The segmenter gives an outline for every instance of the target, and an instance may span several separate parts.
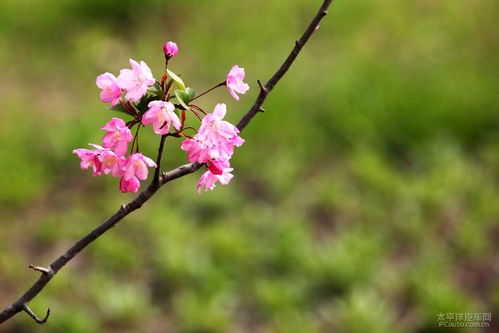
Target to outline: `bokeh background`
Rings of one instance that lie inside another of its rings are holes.
[[[354,332],[498,332],[499,316],[499,185],[499,2],[495,0],[335,1],[321,28],[265,104],[266,114],[259,114],[242,134],[247,143],[234,156],[235,177],[230,185],[198,196],[195,188],[200,172],[168,184],[149,202],[71,261],[30,305],[41,316],[49,306],[53,313],[45,327],[38,326],[23,313],[0,327],[0,332]],[[222,80],[233,63],[245,67],[252,90],[237,104],[223,88],[202,99],[201,105],[210,111],[217,102],[228,103],[230,121],[236,122],[253,102],[258,91],[256,79],[266,80],[284,59],[322,1],[238,0],[1,0],[0,5],[0,306],[8,305],[36,279],[38,274],[26,268],[28,264],[45,265],[134,196],[121,194],[113,177],[92,178],[70,151],[101,139],[100,126],[116,115],[100,102],[94,78],[105,70],[117,74],[132,58],[146,61],[160,78],[163,60],[161,45],[168,40],[176,40],[181,50],[170,67],[199,92]],[[490,329],[438,329],[437,313],[491,312],[493,318]],[[166,148],[164,165],[171,169],[187,161],[177,142],[171,140]],[[141,144],[144,154],[154,157],[158,139],[149,128],[142,131]]]

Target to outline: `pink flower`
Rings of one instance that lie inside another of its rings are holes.
[[[243,82],[245,75],[244,68],[240,68],[240,67],[236,65],[231,68],[226,78],[226,84],[229,92],[236,101],[239,101],[239,96],[235,93],[245,94],[249,89],[249,85]]]
[[[173,104],[169,102],[159,101],[153,101],[148,104],[149,110],[145,112],[142,118],[142,124],[145,125],[153,124],[154,132],[160,135],[163,135],[168,133],[170,129],[170,124],[173,124],[174,129],[180,130],[181,126],[180,120],[174,111],[175,108]]]
[[[129,180],[133,177],[137,177],[138,179],[143,180],[147,179],[148,173],[148,167],[156,167],[156,163],[151,159],[145,156],[140,153],[135,153],[130,155],[126,161],[124,167],[124,174],[123,176],[125,180]]]
[[[118,155],[114,152],[109,149],[102,149],[100,156],[100,160],[102,164],[102,171],[106,174],[111,173],[113,177],[121,177],[123,174],[123,170],[126,159],[123,155]]]
[[[204,186],[205,191],[213,190],[217,181],[218,181],[223,185],[227,185],[233,177],[233,176],[230,172],[234,169],[230,168],[226,168],[228,169],[224,169],[222,174],[216,175],[209,171],[207,171],[201,176],[197,186],[198,192],[200,194]]]
[[[102,141],[105,148],[109,148],[113,149],[116,154],[121,156],[127,153],[128,147],[128,143],[132,141],[133,137],[130,130],[122,119],[118,118],[111,118],[113,119],[101,128],[101,129],[109,131],[103,137]]]
[[[226,185],[232,177],[230,165],[230,160],[235,146],[240,146],[245,142],[239,135],[239,130],[233,125],[223,119],[226,113],[226,108],[225,104],[218,104],[215,108],[213,113],[207,115],[203,118],[202,123],[198,132],[193,139],[188,139],[182,142],[181,149],[188,153],[187,159],[191,162],[206,163],[208,168],[207,172],[203,174],[198,185],[198,192],[202,188],[213,189],[217,180]]]
[[[121,90],[117,83],[117,79],[112,73],[106,73],[99,75],[96,79],[96,85],[102,90],[100,94],[101,101],[105,103],[111,103],[111,106],[115,106],[119,102],[121,95]]]
[[[136,193],[140,187],[140,183],[138,179],[136,177],[132,177],[126,181],[125,177],[121,177],[119,188],[123,193],[130,192]]]
[[[208,170],[212,173],[216,175],[221,175],[225,172],[223,171],[226,170],[231,167],[230,166],[229,158],[221,158],[217,159],[214,159],[210,160],[207,164]]]
[[[170,41],[166,43],[165,43],[163,47],[164,52],[167,57],[170,58],[175,56],[178,52],[178,47],[176,43],[171,41]]]
[[[239,131],[235,126],[228,122],[223,120],[226,113],[226,104],[217,104],[214,109],[213,113],[207,114],[203,119],[198,133],[196,137],[205,144],[209,146],[221,146],[232,149],[232,146],[241,146],[244,142],[244,140],[238,136]]]
[[[76,149],[72,151],[81,159],[80,166],[82,170],[92,168],[93,171],[92,176],[100,176],[103,172],[101,160],[99,159],[100,151],[98,150],[80,149]]]
[[[137,192],[140,186],[139,179],[143,180],[147,179],[148,173],[148,167],[156,167],[156,163],[154,161],[140,153],[134,153],[128,157],[123,168],[124,172],[122,177],[120,181],[120,190],[123,192]]]
[[[148,87],[154,85],[155,80],[150,69],[144,61],[141,61],[139,65],[135,60],[130,59],[129,62],[132,69],[122,69],[117,79],[118,86],[122,89],[126,90],[126,94],[125,98],[131,102],[138,102],[142,96],[146,94]]]
[[[218,158],[220,154],[216,147],[211,147],[213,148],[208,147],[198,140],[194,139],[188,139],[183,141],[180,148],[188,153],[188,157],[187,157],[190,162],[194,162],[205,163],[214,158]]]

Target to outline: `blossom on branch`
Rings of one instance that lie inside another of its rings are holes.
[[[111,103],[111,106],[115,106],[119,102],[121,95],[122,89],[118,86],[117,79],[113,74],[107,72],[100,75],[96,78],[96,84],[98,88],[102,89],[100,96],[101,101],[105,103]]]
[[[127,153],[128,147],[128,143],[132,141],[133,137],[130,130],[122,119],[118,118],[111,118],[113,119],[101,128],[102,129],[108,131],[103,137],[102,141],[105,148],[112,148],[117,155],[123,155]]]
[[[208,145],[240,146],[244,143],[244,140],[238,136],[239,130],[234,125],[224,120],[227,110],[225,104],[217,104],[214,109],[213,113],[207,114],[203,119],[197,135],[198,138],[206,144]]]
[[[118,155],[113,151],[109,149],[103,149],[100,154],[99,158],[102,164],[102,170],[104,174],[109,174],[111,173],[113,177],[120,177],[123,175],[125,162],[126,162],[126,158],[122,155]]]
[[[217,180],[223,185],[227,184],[233,176],[229,172],[233,170],[230,166],[230,162],[235,146],[239,147],[245,142],[239,135],[239,130],[233,125],[223,119],[226,113],[226,104],[217,104],[213,112],[206,115],[203,119],[199,130],[193,139],[188,139],[182,142],[181,148],[188,153],[188,160],[191,162],[206,163],[208,171],[202,175],[198,187],[198,193],[201,187],[212,190]]]
[[[121,69],[118,77],[117,82],[120,88],[125,90],[126,94],[125,98],[131,102],[138,102],[146,93],[148,87],[154,85],[156,81],[155,80],[150,69],[144,61],[141,61],[140,64],[134,60],[130,58],[129,62],[132,69]]]
[[[100,152],[97,150],[91,150],[81,148],[83,149],[74,149],[73,152],[75,154],[81,159],[80,166],[82,170],[92,168],[92,173],[93,177],[102,175],[102,164],[99,158]]]
[[[137,192],[140,186],[139,179],[143,180],[147,179],[148,175],[148,167],[157,167],[156,163],[151,159],[147,157],[140,153],[135,153],[130,155],[126,161],[123,169],[124,171],[123,176],[120,181],[120,190],[123,192]]]
[[[125,193],[129,192],[136,193],[140,187],[140,183],[138,179],[136,177],[132,177],[128,179],[127,180],[124,176],[120,179],[120,183],[119,187],[121,191],[121,192]]]
[[[181,149],[188,152],[188,160],[191,162],[206,163],[212,160],[229,160],[233,153],[234,146],[240,147],[245,141],[238,135],[239,131],[236,127],[223,119],[226,113],[226,104],[217,104],[213,113],[207,114],[203,119],[199,130],[193,139],[189,139],[184,141],[181,146]]]
[[[170,129],[171,123],[175,129],[180,130],[181,128],[181,124],[180,120],[174,111],[175,108],[173,104],[169,102],[159,101],[153,101],[148,104],[149,109],[144,114],[142,117],[142,124],[147,125],[152,124],[155,133],[161,135],[167,134]]]
[[[147,179],[149,167],[158,167],[154,161],[140,153],[139,142],[139,130],[141,126],[152,125],[154,133],[162,136],[157,160],[160,162],[167,133],[176,138],[184,137],[188,138],[181,143],[181,149],[187,152],[188,161],[206,165],[206,172],[202,175],[198,185],[198,193],[203,188],[207,190],[215,188],[216,181],[227,185],[232,178],[230,160],[234,152],[234,148],[242,145],[244,141],[239,135],[239,129],[224,119],[228,108],[222,103],[216,105],[212,113],[206,114],[200,106],[188,104],[196,99],[194,90],[186,85],[181,78],[166,68],[161,82],[156,82],[150,69],[144,61],[138,62],[130,58],[130,69],[121,69],[118,78],[107,72],[96,77],[96,85],[101,89],[100,96],[101,100],[114,106],[121,104],[111,110],[123,112],[134,118],[127,122],[119,118],[113,118],[100,129],[107,131],[102,140],[102,146],[92,145],[95,149],[77,149],[73,151],[81,160],[80,165],[83,170],[91,168],[94,176],[109,174],[120,179],[119,189],[123,192],[137,192],[140,187],[140,181]],[[245,94],[250,87],[244,82],[245,74],[244,68],[234,65],[226,76],[226,80],[198,96],[202,96],[220,86],[226,85],[233,98],[239,100],[238,94]],[[184,127],[188,110],[192,112],[202,121],[196,134],[192,137],[183,132],[187,129],[197,130],[190,126]],[[178,47],[176,43],[169,41],[162,46],[167,61],[178,53]],[[137,125],[137,130],[133,136],[131,129]],[[181,111],[182,118],[175,111],[176,107]],[[175,98],[180,105],[171,103]],[[128,158],[129,142],[132,146]],[[165,82],[169,76],[171,81]],[[174,82],[176,88],[171,88]],[[172,127],[176,130],[170,133]],[[205,115],[201,120],[201,113]],[[125,96],[121,100],[123,92]]]
[[[218,181],[223,185],[227,185],[234,176],[230,173],[233,169],[231,168],[223,169],[223,173],[219,175],[214,174],[208,170],[201,176],[197,186],[198,193],[200,194],[203,188],[207,191],[209,190],[213,190],[217,181]]]
[[[226,78],[226,85],[231,96],[237,101],[239,101],[239,97],[237,93],[241,94],[245,94],[249,89],[249,85],[243,81],[245,76],[244,68],[240,68],[237,64],[231,68]]]

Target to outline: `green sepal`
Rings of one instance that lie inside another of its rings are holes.
[[[196,94],[195,90],[192,88],[188,87],[184,90],[183,94],[184,94],[186,98],[183,100],[187,103],[189,103],[195,98]]]
[[[155,84],[147,89],[149,93],[150,93],[156,96],[160,99],[163,99],[164,93],[164,92],[162,89],[160,84],[159,83],[155,83]]]
[[[124,108],[121,104],[117,104],[117,105],[110,107],[108,107],[109,110],[114,111],[120,112],[124,113],[128,115],[132,115],[129,111]]]
[[[161,90],[161,86],[157,81],[152,87],[153,88],[156,90]],[[151,89],[151,86],[150,88],[148,89]]]
[[[167,73],[170,78],[175,82],[180,89],[185,90],[186,87],[182,79],[174,73],[171,71],[167,69]]]
[[[141,116],[143,114],[149,109],[148,105],[151,101],[158,100],[158,96],[144,95],[140,100],[138,104],[136,104],[136,108]]]
[[[189,87],[188,87],[184,90],[177,90],[178,92],[178,96],[182,99],[185,104],[189,104],[195,97],[195,90]]]
[[[184,98],[184,92],[180,90],[175,90],[174,93],[175,96],[178,101],[186,110],[190,110],[190,109],[187,104],[188,104],[188,102],[186,103],[183,98]]]

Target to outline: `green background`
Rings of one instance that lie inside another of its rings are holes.
[[[200,172],[167,184],[153,199],[71,261],[30,305],[41,317],[49,306],[53,312],[46,326],[38,326],[23,313],[0,327],[0,332],[381,332],[475,332],[479,329],[438,329],[437,313],[492,312],[491,332],[498,329],[499,313],[499,212],[498,197],[499,167],[499,2],[495,0],[335,1],[320,29],[264,105],[267,113],[259,114],[241,135],[247,142],[233,155],[234,177],[230,185],[198,195],[195,188]],[[79,161],[70,151],[101,139],[100,127],[114,115],[99,100],[94,77],[107,71],[117,74],[132,59],[147,61],[158,79],[162,73],[162,43],[176,40],[181,50],[170,67],[199,92],[222,80],[232,65],[244,66],[251,89],[237,104],[223,88],[201,99],[199,104],[210,111],[219,102],[228,103],[228,120],[235,122],[248,110],[257,94],[256,79],[267,80],[286,56],[320,5],[320,0],[279,1],[179,0],[1,0],[0,5],[0,185],[0,307],[12,303],[39,275],[27,268],[27,264],[45,265],[134,196],[117,191],[117,180],[109,176],[96,178],[79,168]],[[164,164],[169,170],[187,161],[174,138],[166,146]],[[154,156],[158,139],[150,127],[142,131],[141,147],[145,155]]]

